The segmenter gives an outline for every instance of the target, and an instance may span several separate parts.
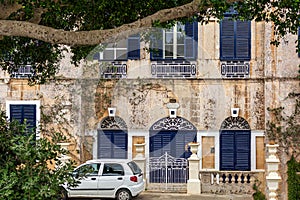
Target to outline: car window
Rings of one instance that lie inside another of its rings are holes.
[[[139,174],[143,173],[142,172],[142,171],[139,167],[135,162],[131,161],[132,162],[127,163],[128,165],[131,169],[134,175]]]
[[[105,164],[104,165],[103,171],[102,175],[105,176],[117,176],[124,175],[124,170],[122,165],[120,164],[111,163],[107,163]]]
[[[98,175],[98,174],[100,167],[100,163],[95,163],[91,164],[87,164],[82,166],[78,168],[74,171],[75,173],[76,175],[76,173],[80,176],[91,176]]]

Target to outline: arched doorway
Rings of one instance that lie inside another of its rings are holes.
[[[157,121],[151,126],[150,131],[149,137],[150,145],[149,151],[150,156],[149,161],[149,188],[157,183],[156,187],[160,190],[171,190],[175,188],[177,191],[182,190],[186,190],[185,184],[188,178],[188,165],[187,158],[190,157],[191,153],[187,144],[196,140],[197,131],[194,125],[187,120],[183,118],[179,117],[173,118],[167,117]]]
[[[107,117],[102,120],[100,124],[100,126],[98,130],[98,139],[97,144],[98,142],[97,157],[99,159],[127,159],[128,157],[128,137],[127,126],[125,122],[122,118],[116,116],[114,117]]]
[[[197,131],[194,125],[187,120],[183,118],[179,117],[173,118],[166,117],[156,122],[151,126],[150,131],[150,157],[158,157],[163,155],[167,152],[170,155],[177,158],[186,158],[190,157],[191,153],[188,149],[188,142],[196,142],[196,137]]]
[[[223,122],[220,129],[220,170],[233,171],[251,171],[251,132],[250,127],[248,123],[244,118],[240,117],[227,117]]]

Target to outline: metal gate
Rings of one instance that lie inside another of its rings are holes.
[[[165,154],[160,157],[150,157],[148,167],[149,165],[149,183],[147,189],[150,190],[168,191],[181,192],[186,192],[186,185],[188,178],[188,163],[187,159],[183,158],[177,158],[173,157],[166,152]]]

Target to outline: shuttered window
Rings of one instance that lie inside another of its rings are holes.
[[[246,130],[237,131],[235,130],[231,130],[227,131],[221,131],[220,140],[220,170],[233,170],[246,171],[250,171],[250,148],[251,144],[250,139],[250,131]]]
[[[150,43],[150,54],[151,60],[173,59],[178,59],[195,60],[197,57],[197,53],[198,31],[198,22],[197,21],[193,22],[188,22],[185,24],[178,23],[170,29],[159,29],[155,31],[152,35]]]
[[[220,26],[220,60],[226,61],[235,60],[242,60],[242,61],[251,59],[251,22],[249,21],[231,20],[228,16],[221,21]]]
[[[128,39],[121,40],[115,43],[110,43],[105,46],[104,50],[101,51],[94,54],[93,58],[94,60],[113,61],[121,61],[131,59],[131,60],[140,59],[140,36],[138,35],[133,35],[128,37]]]
[[[10,112],[10,119],[14,119],[19,121],[19,122],[23,124],[26,120],[26,124],[28,124],[28,128],[32,129],[36,127],[36,105],[32,104],[34,105],[24,104],[26,105],[18,104],[12,104],[9,106]]]
[[[127,159],[128,143],[128,133],[122,130],[98,130],[98,159],[108,158],[119,159]]]

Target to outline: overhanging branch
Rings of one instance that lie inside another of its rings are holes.
[[[22,21],[4,20],[0,20],[0,35],[5,36],[14,36],[27,37],[36,39],[44,41],[50,43],[60,44],[64,44],[72,46],[79,45],[94,45],[106,42],[111,38],[116,39],[128,36],[129,34],[133,34],[137,33],[142,30],[151,27],[155,21],[165,22],[171,20],[194,15],[198,11],[201,4],[202,0],[195,0],[190,3],[181,6],[168,9],[161,10],[152,15],[149,16],[129,24],[125,24],[121,26],[114,29],[101,30],[83,31],[66,31],[36,24],[30,22]]]

